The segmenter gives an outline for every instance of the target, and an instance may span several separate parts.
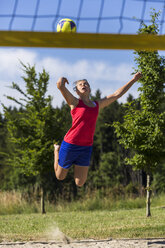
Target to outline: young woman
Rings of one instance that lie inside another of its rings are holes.
[[[71,109],[72,122],[72,126],[69,130],[65,136],[61,146],[54,144],[54,168],[57,179],[62,180],[66,177],[69,169],[73,164],[75,165],[74,170],[74,176],[76,185],[80,187],[84,184],[87,178],[88,171],[92,150],[93,138],[95,130],[95,127],[99,110],[109,105],[116,100],[126,93],[133,84],[142,76],[140,72],[137,72],[131,80],[112,94],[104,98],[97,101],[90,101],[90,94],[91,90],[88,82],[86,79],[75,81],[75,90],[79,98],[77,98],[71,94],[71,92],[66,88],[66,84],[69,84],[68,80],[64,77],[59,78],[57,82],[57,87],[61,92],[66,101]]]

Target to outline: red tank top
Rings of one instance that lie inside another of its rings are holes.
[[[82,100],[79,100],[79,102],[77,106],[72,110],[71,109],[72,122],[72,126],[67,133],[64,138],[64,141],[68,143],[83,146],[90,146],[93,144],[93,140],[95,129],[97,118],[99,110],[99,106],[97,101],[94,103],[96,103],[96,107],[90,107],[85,104],[84,104]]]

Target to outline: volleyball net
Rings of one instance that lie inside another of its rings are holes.
[[[0,46],[31,47],[81,48],[98,49],[114,49],[165,50],[165,0],[1,0],[0,15]],[[140,35],[136,33],[143,23],[148,24],[150,21],[150,16],[151,8],[161,12],[157,21],[159,26],[159,35]],[[56,25],[61,18],[70,18],[76,23],[77,29],[77,33],[56,33]]]

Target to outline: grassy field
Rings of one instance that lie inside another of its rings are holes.
[[[114,200],[107,197],[101,199],[97,197],[88,197],[80,201],[64,202],[60,202],[54,205],[47,202],[46,205],[47,214],[41,216],[39,203],[35,202],[31,204],[22,199],[20,193],[12,193],[0,192],[0,241],[37,240],[56,240],[61,239],[62,233],[67,236],[73,239],[85,239],[92,238],[97,239],[118,238],[147,238],[152,237],[156,238],[165,236],[165,194],[158,197],[152,197],[151,217],[146,218],[145,213],[145,198],[137,198],[135,199],[129,198]]]
[[[146,201],[145,197],[138,197],[134,198],[130,197],[119,197],[115,199],[110,196],[100,197],[97,193],[93,195],[88,195],[80,200],[68,202],[61,200],[59,200],[53,204],[46,201],[46,212],[58,212],[85,211],[102,210],[106,210],[110,211],[115,210],[125,210],[145,208]],[[17,214],[25,214],[40,213],[40,203],[35,200],[29,202],[22,198],[21,193],[13,191],[13,192],[0,192],[0,215]],[[165,195],[164,194],[151,198],[152,207],[158,207],[165,206]]]
[[[158,237],[164,237],[165,233],[165,209],[161,207],[154,207],[152,210],[152,217],[148,218],[145,217],[145,209],[124,210],[112,211],[103,210],[101,211],[81,211],[63,212],[49,213],[45,215],[37,214],[4,215],[0,216],[0,241],[5,240],[11,241],[24,240],[51,240],[58,239],[58,235],[60,235],[59,230],[65,234],[65,235],[74,239],[85,239],[92,238],[96,239],[113,238],[135,238]]]

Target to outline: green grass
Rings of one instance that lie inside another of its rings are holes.
[[[92,238],[96,239],[115,238],[132,238],[163,237],[165,233],[165,198],[163,194],[158,197],[152,197],[151,212],[152,216],[149,218],[145,218],[145,198],[127,198],[114,200],[110,197],[100,197],[97,193],[91,197],[92,196],[86,196],[83,200],[68,202],[60,201],[54,205],[46,202],[47,215],[40,215],[40,204],[34,201],[32,205],[25,201],[18,192],[0,192],[0,241],[5,240],[9,241],[26,240],[55,240],[61,235],[58,229],[67,236],[76,239],[85,239]]]
[[[37,214],[4,215],[0,216],[0,240],[16,241],[17,240],[46,240],[48,239],[53,240],[58,227],[65,235],[74,239],[83,239],[92,238],[96,239],[113,238],[136,238],[159,237],[164,237],[165,223],[165,209],[161,207],[155,207],[151,209],[152,215],[149,219],[145,217],[145,209],[123,210],[111,211],[105,210],[83,211],[68,211],[66,212],[62,211],[51,213],[45,215]]]

